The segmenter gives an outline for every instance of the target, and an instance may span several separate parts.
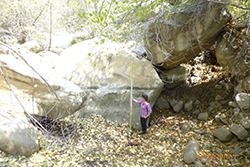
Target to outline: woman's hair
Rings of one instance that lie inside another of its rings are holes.
[[[150,100],[151,99],[149,99],[147,94],[142,94],[141,97],[145,99],[147,103],[148,102],[149,104]]]

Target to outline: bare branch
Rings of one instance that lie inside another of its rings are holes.
[[[245,10],[250,10],[250,7],[246,7],[242,6],[227,2],[218,1],[210,0],[205,0],[208,2],[219,3],[220,4],[229,5]]]

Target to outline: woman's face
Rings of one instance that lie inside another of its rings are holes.
[[[142,96],[141,98],[143,101],[144,103],[146,101]]]

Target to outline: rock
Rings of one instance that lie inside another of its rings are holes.
[[[200,113],[198,116],[198,120],[207,121],[208,117],[208,113],[206,112],[204,113]]]
[[[207,160],[208,159],[202,158],[200,160],[202,164],[206,164]]]
[[[33,153],[39,150],[39,144],[37,131],[35,129],[32,124],[31,124],[27,121],[26,117],[18,114],[13,115],[9,114],[1,109],[0,114],[0,149],[5,152],[14,155],[29,156]]]
[[[233,135],[235,136],[229,141],[233,143],[238,141],[239,140],[237,136]]]
[[[168,109],[172,108],[171,107],[168,101],[162,97],[161,97],[157,99],[155,103],[155,106],[159,108],[160,109],[164,109],[164,108]]]
[[[178,103],[173,106],[173,110],[176,112],[182,111],[181,110],[183,107],[184,102],[183,101],[179,101]]]
[[[19,61],[8,55],[0,55],[0,60],[8,64],[1,68],[6,76],[8,76],[8,80],[18,97],[25,102],[24,106],[30,114],[37,116],[47,116],[53,119],[59,119],[67,116],[75,112],[81,108],[83,103],[86,96],[86,93],[76,85],[71,82],[56,76],[52,74],[48,73],[41,74],[54,90],[57,95],[53,94],[53,92],[41,78],[33,71],[29,67],[22,65]],[[5,96],[0,96],[0,102],[6,101],[6,107],[10,105],[15,98],[9,93],[8,95],[6,92]],[[0,76],[0,90],[9,91],[9,87],[2,76]],[[56,99],[59,98],[61,103]],[[36,103],[32,103],[33,100]]]
[[[194,140],[190,140],[192,141],[189,141],[184,151],[184,154],[183,159],[185,162],[185,163],[189,164],[194,162],[197,157],[199,146],[199,144]]]
[[[190,126],[184,123],[184,125],[183,123],[180,127],[180,129],[182,132],[186,132],[190,130]]]
[[[210,3],[206,2],[198,5],[194,5],[186,10],[174,14],[170,17],[166,16],[162,16],[158,19],[150,24],[148,29],[147,36],[144,41],[144,44],[148,51],[147,56],[151,60],[153,64],[162,65],[166,69],[170,69],[177,66],[182,63],[187,62],[197,55],[201,52],[201,48],[206,49],[210,48],[215,42],[222,29],[225,27],[232,17],[228,10],[225,7],[225,5],[221,5],[217,3]],[[188,22],[186,20],[194,20]]]
[[[218,94],[215,98],[216,102],[217,101],[223,100],[223,97],[219,95]]]
[[[168,101],[172,108],[173,107],[178,103],[178,100],[176,99],[168,99]]]
[[[216,110],[221,109],[221,105],[218,101],[214,101],[210,103],[210,107],[213,109],[218,109]]]
[[[199,114],[201,112],[198,110],[196,110],[192,113],[195,114]]]
[[[191,100],[187,102],[186,102],[184,106],[185,111],[189,112],[190,111],[193,109],[193,101]]]
[[[211,146],[211,143],[207,141],[206,142],[205,141],[203,145],[204,149],[209,150],[210,150]]]
[[[219,129],[215,129],[213,133],[213,135],[221,141],[227,142],[231,140],[233,138],[233,134],[228,130],[225,128],[217,128]]]
[[[215,55],[219,64],[228,72],[234,75],[239,76],[244,76],[245,74],[249,69],[249,68],[245,61],[243,57],[239,56],[236,55],[239,54],[235,50],[230,42],[227,42],[232,40],[228,39],[228,40],[223,37],[218,43],[217,43],[215,51]]]
[[[245,128],[245,129],[250,130],[250,123],[248,119],[246,118],[244,118],[240,120],[241,125]]]
[[[173,89],[173,88],[178,86],[186,82],[187,76],[190,72],[189,71],[186,67],[182,66],[178,66],[178,67],[173,68],[169,70],[164,70],[164,71],[160,73],[160,77],[165,85],[166,88],[169,89]]]
[[[234,134],[241,140],[247,139],[246,138],[248,135],[248,133],[245,128],[240,125],[235,124],[230,127],[230,131]]]
[[[243,109],[249,109],[250,107],[250,94],[246,93],[238,93],[235,98],[236,101],[239,107]]]
[[[199,134],[194,137],[196,140],[201,140],[201,134]]]
[[[233,108],[238,107],[237,103],[233,101],[229,101],[228,106],[233,107]]]
[[[235,93],[245,92],[244,93],[250,92],[250,76],[249,76],[240,81],[238,85],[234,88]]]
[[[203,167],[202,163],[200,161],[196,161],[198,162],[195,162],[195,167]]]
[[[236,156],[241,155],[239,154],[245,150],[237,146],[234,146],[234,148],[229,148],[229,153],[231,154],[235,154]]]
[[[199,105],[201,102],[199,100],[195,100],[194,103],[194,105]]]
[[[22,43],[22,47],[30,51],[31,52],[37,53],[43,51],[45,48],[46,47],[39,42],[35,41],[30,41],[28,42],[27,42],[23,44]]]
[[[121,45],[104,38],[92,38],[94,39],[84,41],[76,44],[62,52],[59,61],[57,62],[55,70],[63,77],[79,86],[88,92],[88,96],[84,107],[76,113],[76,116],[81,117],[86,117],[95,114],[100,114],[106,119],[123,123],[129,123],[130,121],[129,107],[131,79],[131,62],[133,61],[134,72],[133,73],[133,97],[139,100],[141,99],[140,95],[145,93],[149,96],[151,107],[152,107],[162,91],[164,85],[150,62],[144,58],[140,60],[133,52],[125,47],[121,47]],[[140,128],[140,105],[133,102],[133,108],[132,123],[134,128]],[[104,44],[101,42],[105,40]]]
[[[216,147],[215,148],[215,152],[218,154],[222,154],[222,152],[220,148]]]
[[[175,167],[183,167],[183,165],[179,162],[178,161]]]

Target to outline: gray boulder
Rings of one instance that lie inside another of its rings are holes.
[[[189,74],[189,70],[186,68],[182,66],[178,66],[178,67],[173,68],[169,70],[164,70],[164,71],[160,73],[160,77],[165,85],[165,86],[167,89],[171,89],[180,85],[186,82],[187,76]]]
[[[245,129],[250,130],[250,123],[248,119],[246,118],[244,118],[240,120],[240,122]]]
[[[30,124],[24,116],[18,114],[12,115],[1,109],[0,114],[0,150],[10,154],[15,155],[29,156],[33,153],[39,150],[39,145],[38,134],[32,124]]]
[[[238,85],[234,88],[234,91],[237,93],[244,92],[245,93],[250,92],[250,76],[247,77],[240,81]]]
[[[65,117],[75,112],[81,108],[85,97],[86,97],[86,93],[76,85],[71,82],[56,76],[51,73],[45,73],[41,74],[45,79],[51,86],[57,95],[57,98],[53,92],[41,78],[30,68],[21,64],[19,61],[8,55],[0,55],[0,60],[6,64],[2,68],[4,74],[8,77],[8,81],[17,94],[18,98],[24,102],[24,106],[30,114],[37,116],[45,116],[49,117],[53,119],[57,119]],[[10,92],[9,87],[6,83],[4,78],[0,75],[0,89],[5,96],[0,96],[0,102],[6,104],[4,107],[9,107],[14,98],[12,94],[3,93],[7,91]],[[57,100],[60,99],[61,103]]]
[[[227,142],[231,140],[233,138],[233,134],[228,130],[225,128],[217,128],[219,129],[215,129],[213,133],[213,135],[221,141]]]
[[[230,131],[234,134],[241,140],[247,139],[246,138],[248,135],[248,133],[245,128],[240,125],[235,124],[230,127]]]
[[[233,39],[229,39],[221,38],[221,40],[217,43],[215,51],[215,55],[219,64],[228,72],[234,75],[239,76],[244,76],[249,69],[249,68],[243,57],[239,56],[237,56],[237,52],[236,52],[231,44],[231,42]],[[228,42],[229,40],[230,42]]]
[[[155,21],[150,24],[148,30],[147,35],[144,41],[144,44],[147,49],[148,53],[148,57],[152,62],[153,64],[162,65],[166,69],[170,69],[177,66],[182,63],[187,62],[194,57],[200,53],[202,49],[210,48],[212,44],[213,45],[221,31],[227,24],[231,20],[232,16],[231,15],[224,5],[217,3],[212,3],[207,2],[192,6],[188,9],[172,15],[171,17],[165,16],[161,16]]]
[[[162,108],[168,109],[172,108],[171,107],[168,101],[162,97],[161,97],[157,99],[155,103],[155,106],[159,108],[160,109],[164,109]]]
[[[205,141],[203,145],[204,149],[209,150],[210,150],[211,146],[211,143],[207,141],[206,142]]]
[[[234,108],[237,107],[238,107],[237,103],[233,101],[229,101],[228,104],[229,106]]]
[[[189,164],[194,162],[197,157],[199,150],[198,151],[199,147],[199,144],[194,140],[190,140],[192,141],[189,141],[184,151],[184,155],[183,158],[185,162],[185,163]]]
[[[183,107],[184,102],[183,101],[179,101],[178,103],[173,106],[173,110],[176,112],[182,111],[181,110]]]
[[[180,129],[182,132],[186,132],[190,130],[190,126],[184,123],[184,125],[183,123],[180,127]]]
[[[86,117],[93,114],[99,114],[108,120],[124,123],[130,123],[130,101],[131,79],[131,62],[133,62],[134,71],[133,74],[133,97],[139,100],[141,99],[140,95],[145,93],[149,96],[151,107],[152,107],[162,91],[164,85],[150,62],[144,58],[140,60],[131,50],[107,39],[103,38],[106,41],[103,43],[101,42],[102,38],[96,38],[84,41],[76,44],[62,52],[60,59],[57,64],[55,69],[57,70],[59,75],[81,87],[81,88],[89,93],[84,107],[75,114],[79,117]],[[134,128],[140,128],[140,105],[133,102],[133,108],[132,123]]]
[[[195,162],[195,167],[203,167],[203,165],[200,161],[196,161],[198,162]]]
[[[238,93],[235,98],[236,101],[239,107],[243,109],[249,109],[250,107],[250,94],[246,93]]]
[[[208,113],[206,111],[205,113],[201,113],[198,115],[198,119],[203,121],[207,121],[208,117]]]
[[[187,102],[186,102],[184,106],[185,111],[189,112],[190,111],[193,109],[193,101],[191,100]]]

